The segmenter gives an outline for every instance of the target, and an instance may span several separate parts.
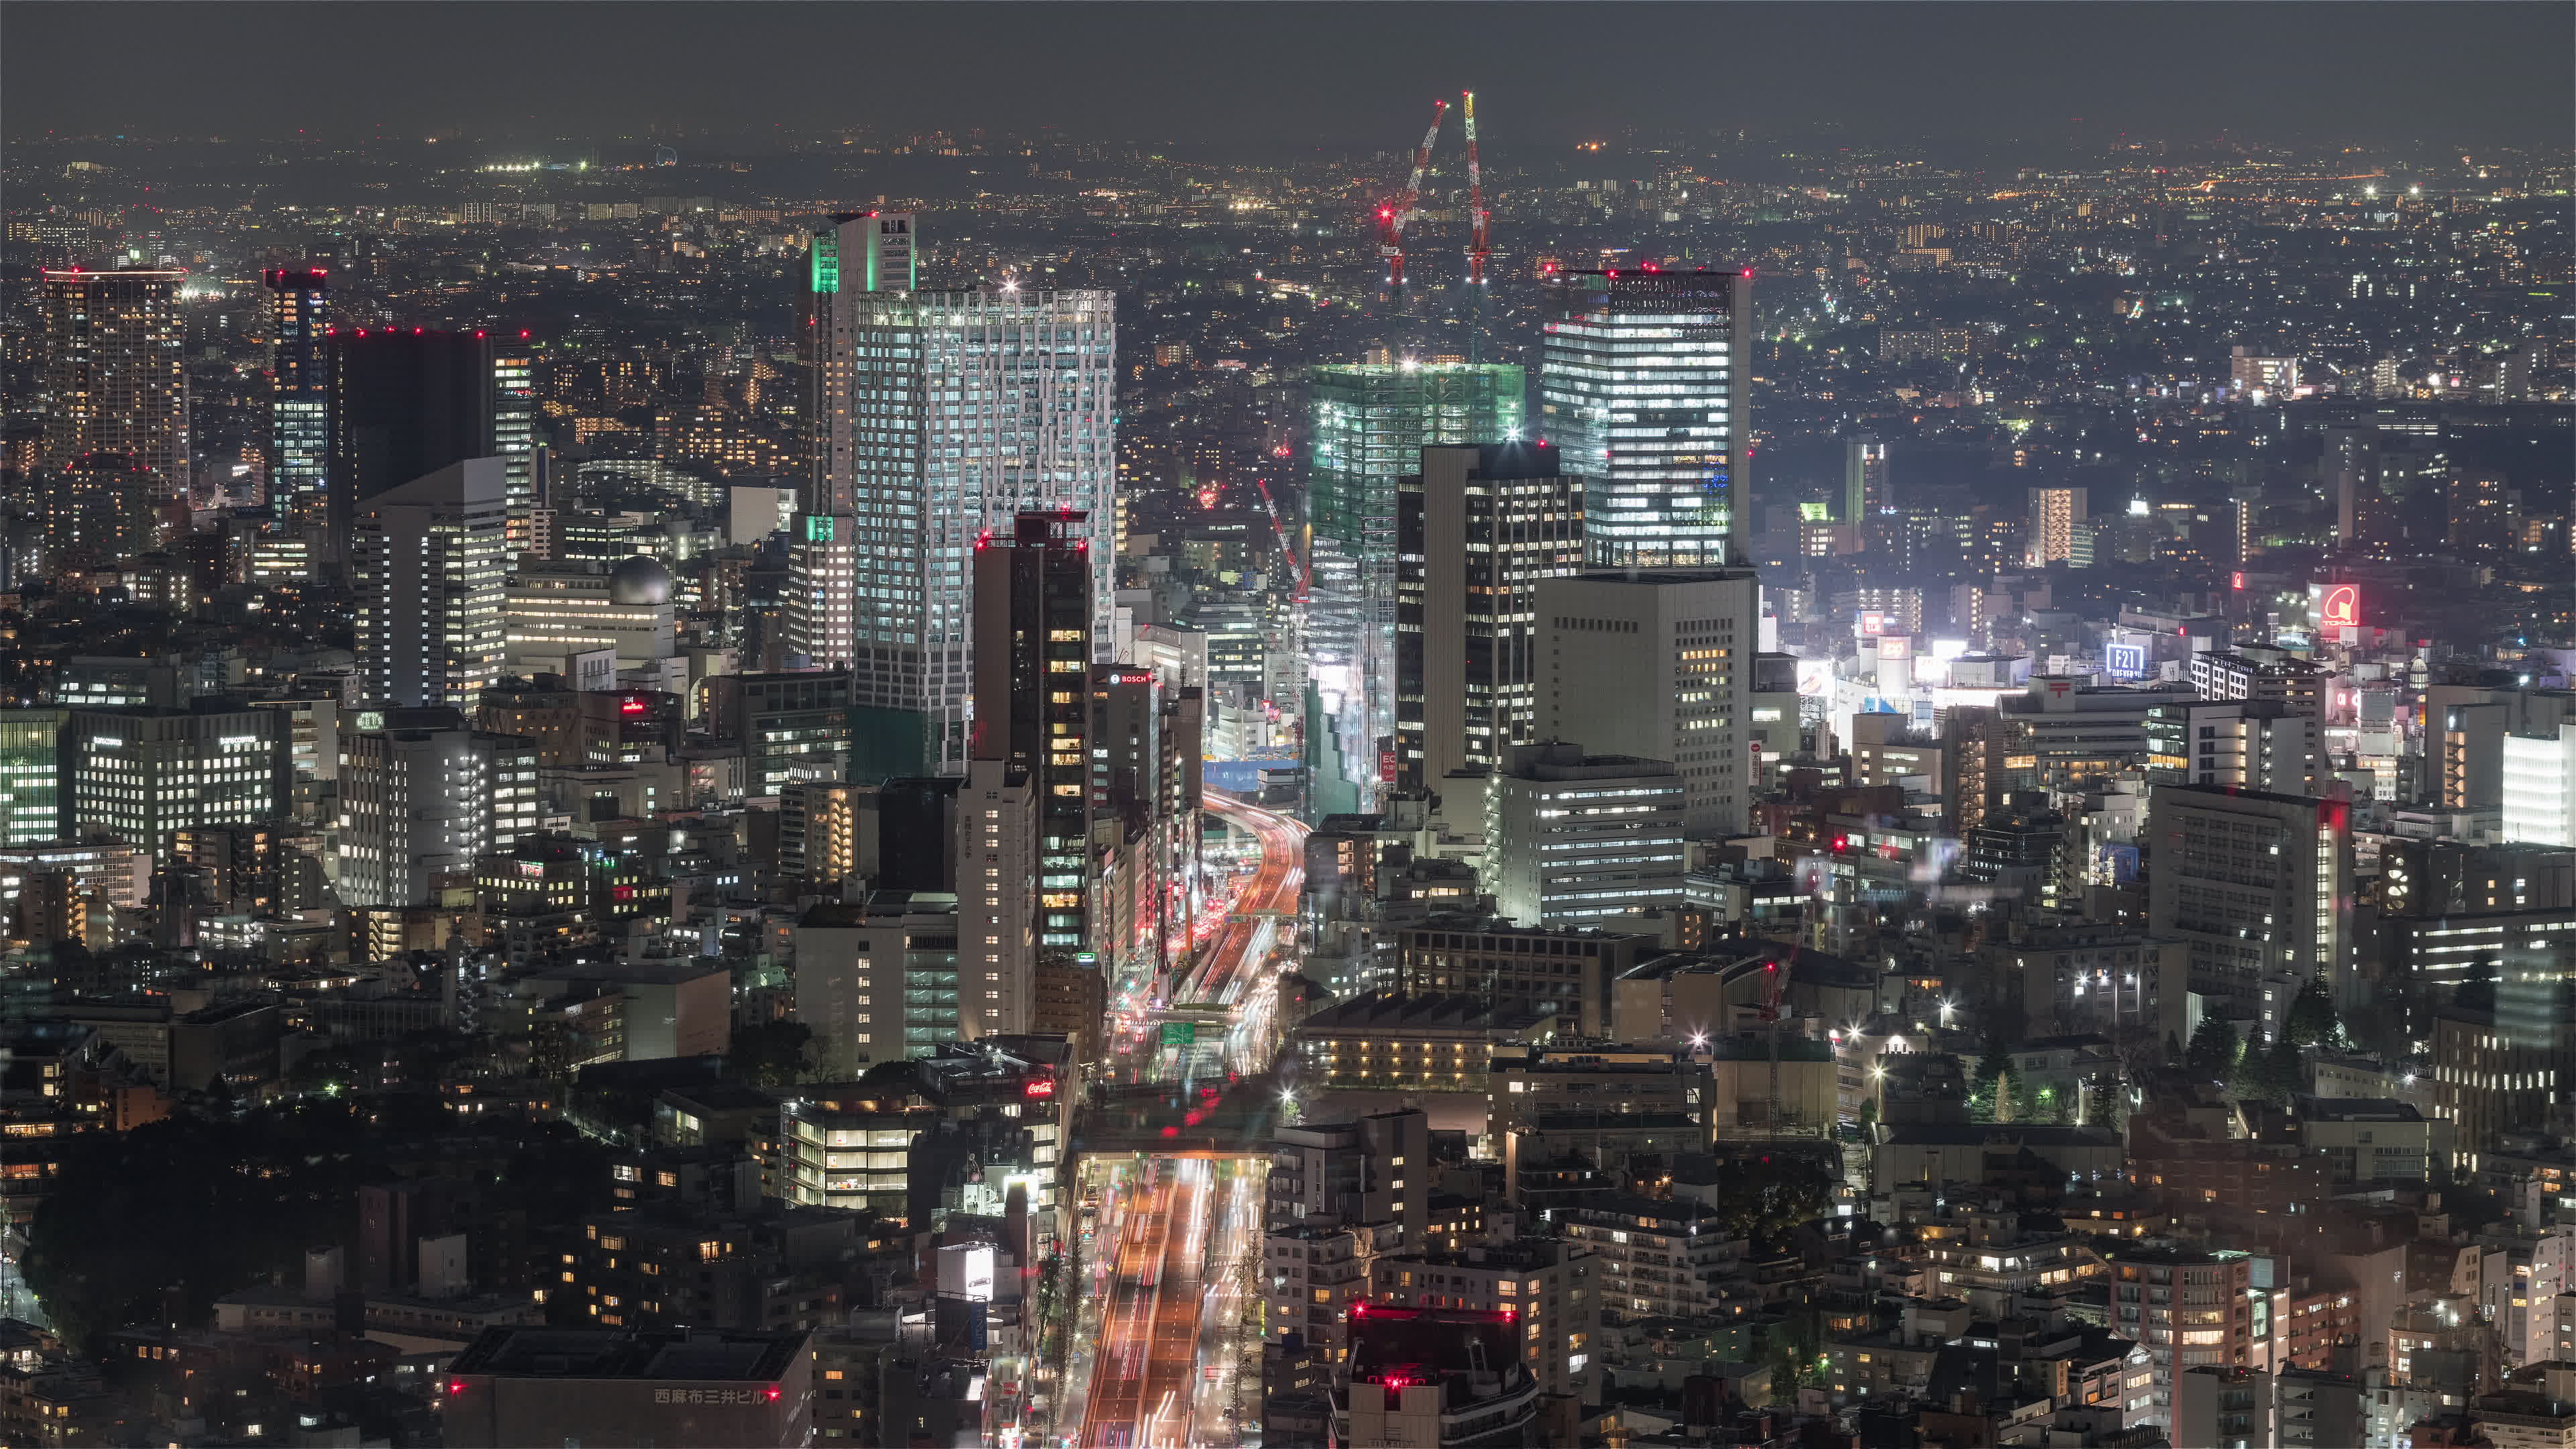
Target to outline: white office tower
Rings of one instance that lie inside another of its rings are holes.
[[[440,876],[469,874],[477,855],[509,846],[538,827],[536,744],[528,738],[471,731],[444,711],[421,711],[446,717],[434,727],[359,731],[344,737],[336,852],[336,889],[344,904],[363,907],[430,903]]]
[[[1114,638],[1114,295],[1104,290],[1045,290],[1013,284],[967,291],[914,291],[912,216],[889,214],[841,217],[810,242],[811,466],[802,515],[792,530],[788,647],[818,667],[848,666],[854,674],[854,774],[956,773],[964,767],[971,693],[971,551],[986,532],[1010,533],[1017,512],[1065,510],[1086,515],[1097,647]]]
[[[1541,425],[1545,439],[1563,451],[1560,467],[1584,478],[1586,533],[1591,562],[1610,567],[1713,567],[1744,562],[1749,525],[1751,288],[1750,271],[1620,271],[1560,273],[1550,278],[1545,326]]]
[[[1549,741],[1508,747],[1487,792],[1485,879],[1490,882],[1498,913],[1523,926],[1580,926],[1651,910],[1676,908],[1684,902],[1683,783],[1667,762],[1624,755],[1588,754],[1585,744]]]
[[[500,672],[504,654],[505,461],[493,458],[468,459],[363,500],[355,523],[351,575],[356,587],[356,652],[367,701],[389,705],[446,705],[468,711]]]
[[[2553,734],[2508,734],[2502,741],[2502,839],[2507,842],[2576,847],[2576,722],[2561,722]]]
[[[1695,840],[1745,833],[1751,795],[1753,661],[1759,641],[1758,588],[1753,569],[1644,570],[1540,580],[1536,590],[1538,739],[1577,740],[1601,752],[1670,762],[1684,783],[1684,831]]]

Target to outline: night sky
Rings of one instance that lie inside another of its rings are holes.
[[[1492,142],[1552,147],[1582,139],[1840,123],[1857,139],[2102,140],[2123,131],[2179,139],[2243,136],[2459,146],[2569,143],[2576,5],[2534,4],[1292,4],[83,4],[12,0],[0,13],[0,122],[14,138],[51,132],[250,137],[450,134],[601,137],[655,130],[752,136],[776,127],[1055,128],[1068,137],[1403,146],[1435,96],[1473,86]]]

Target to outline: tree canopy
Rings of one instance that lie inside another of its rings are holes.
[[[2234,1024],[2223,1017],[2205,1017],[2193,1033],[2184,1055],[2185,1065],[2196,1074],[2209,1079],[2224,1081],[2232,1074],[2240,1053],[2239,1041]]]

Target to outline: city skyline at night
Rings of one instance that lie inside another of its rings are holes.
[[[0,19],[0,1444],[904,1449],[2513,1449],[2576,1441],[2576,659],[2576,9],[2546,4],[106,4],[19,0]]]

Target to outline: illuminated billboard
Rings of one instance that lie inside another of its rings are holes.
[[[2311,584],[2311,614],[2316,627],[2321,630],[2359,626],[2359,596],[2357,584]]]

